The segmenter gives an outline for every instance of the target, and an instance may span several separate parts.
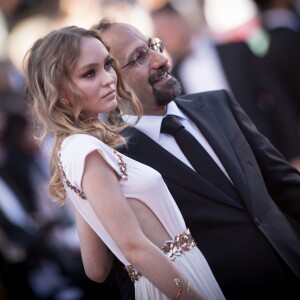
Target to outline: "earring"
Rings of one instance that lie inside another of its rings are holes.
[[[66,106],[70,106],[71,103],[69,102],[71,101],[63,97],[59,99],[59,101],[62,105]]]

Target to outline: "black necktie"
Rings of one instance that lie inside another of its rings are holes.
[[[212,183],[231,194],[234,190],[233,186],[229,180],[223,172],[203,147],[191,133],[185,129],[176,116],[172,115],[167,115],[162,122],[161,128],[161,132],[173,135],[178,145],[186,157],[197,172],[203,176]]]

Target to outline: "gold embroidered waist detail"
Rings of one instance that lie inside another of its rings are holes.
[[[196,247],[196,243],[190,233],[189,229],[186,230],[186,231],[182,233],[177,235],[174,239],[175,240],[166,241],[160,249],[162,250],[164,254],[172,260],[173,260],[178,256],[179,256],[184,252],[190,251],[195,245]]]
[[[173,240],[165,241],[164,243],[160,248],[165,255],[172,260],[179,256],[185,252],[190,251],[195,245],[196,247],[196,243],[190,233],[189,229],[186,230],[186,231],[182,233],[177,235]],[[136,271],[132,265],[129,265],[125,267],[132,281],[133,282],[138,281],[143,275],[137,271]]]

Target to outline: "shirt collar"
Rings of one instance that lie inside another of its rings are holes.
[[[158,142],[160,131],[162,119],[167,115],[175,115],[186,120],[187,118],[180,110],[174,101],[173,101],[168,104],[166,114],[162,116],[143,115],[139,122],[135,126],[137,129],[141,131],[147,135],[155,141]],[[136,116],[132,116],[126,115],[125,117],[124,115],[124,120],[130,123],[132,123],[136,120]]]
[[[187,119],[187,118],[182,111],[178,108],[177,104],[173,101],[169,103],[167,109],[165,116],[168,115],[174,115],[183,119]],[[164,117],[163,115],[161,119]]]

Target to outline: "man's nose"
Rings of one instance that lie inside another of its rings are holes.
[[[167,56],[166,56],[162,53],[157,51],[151,50],[149,52],[149,57],[150,67],[154,69],[158,69],[167,64],[168,64],[168,60]]]

